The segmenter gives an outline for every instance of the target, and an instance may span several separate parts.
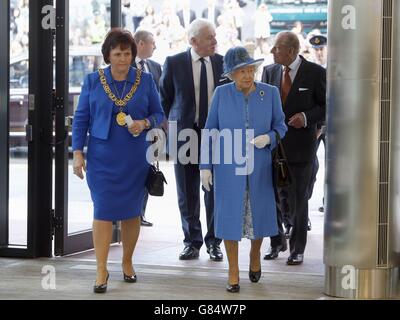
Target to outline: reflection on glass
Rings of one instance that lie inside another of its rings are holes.
[[[27,158],[28,144],[26,140],[25,128],[28,118],[28,73],[29,67],[28,63],[29,27],[29,0],[19,1],[12,0],[10,7],[10,92],[9,119],[9,146],[10,150],[9,167],[9,245],[27,245],[27,206],[28,164]]]
[[[88,74],[95,71],[100,67],[104,67],[104,63],[101,51],[101,45],[110,27],[110,0],[96,0],[92,1],[70,0],[70,26],[69,30],[70,34],[69,67],[69,106],[68,115],[72,116],[76,107],[84,78]],[[72,159],[68,167],[68,232],[69,234],[87,230],[92,228],[93,214],[93,206],[86,180],[82,181],[73,174],[72,165]]]

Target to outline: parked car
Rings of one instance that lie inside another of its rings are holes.
[[[28,96],[29,74],[29,67],[28,52],[10,58],[10,110],[9,114],[10,138],[10,151],[27,151],[27,145],[25,127],[28,122]],[[76,107],[85,75],[96,70],[100,67],[105,67],[100,47],[96,46],[94,47],[71,47],[69,53],[69,106],[68,115],[72,116]]]

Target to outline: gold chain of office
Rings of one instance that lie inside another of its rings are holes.
[[[103,86],[104,90],[108,96],[116,105],[117,106],[121,108],[121,109],[127,105],[127,103],[131,100],[135,93],[140,83],[142,71],[139,69],[137,72],[135,83],[133,84],[131,89],[123,99],[118,99],[111,90],[108,84],[105,76],[104,69],[99,69],[98,71],[100,78],[101,83]]]

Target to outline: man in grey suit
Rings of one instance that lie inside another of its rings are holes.
[[[316,152],[317,124],[324,121],[326,108],[326,72],[324,68],[308,61],[303,57],[299,55],[300,45],[297,35],[292,32],[287,31],[279,33],[276,37],[275,44],[271,51],[274,57],[275,64],[266,66],[263,71],[262,81],[280,88],[283,110],[286,116],[286,122],[288,130],[283,140],[289,166],[293,178],[292,184],[288,189],[290,220],[293,230],[289,239],[290,255],[287,261],[287,265],[297,265],[302,263],[307,240],[308,204],[308,195],[307,191],[312,172],[312,167]],[[269,260],[276,259],[280,251],[284,251],[286,247],[286,242],[281,225],[282,217],[278,214],[279,235],[271,238],[271,247],[263,259]]]
[[[159,92],[159,81],[162,72],[161,65],[154,61],[148,58],[152,57],[153,53],[156,48],[154,37],[152,33],[144,30],[140,30],[134,34],[134,38],[137,48],[137,53],[133,66],[144,71],[152,74],[155,83]],[[147,226],[151,227],[153,224],[145,219],[145,212],[147,204],[148,198],[148,193],[146,192],[144,197],[142,210],[141,221],[141,226]]]

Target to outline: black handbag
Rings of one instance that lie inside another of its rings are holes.
[[[273,172],[274,185],[279,188],[288,187],[292,181],[290,172],[287,159],[279,133],[274,129],[276,137],[277,145],[272,154]]]
[[[164,183],[168,183],[167,182],[163,174],[159,169],[159,163],[160,162],[156,161],[156,164],[150,166],[146,182],[146,187],[148,191],[149,194],[153,196],[163,196],[164,192]]]

